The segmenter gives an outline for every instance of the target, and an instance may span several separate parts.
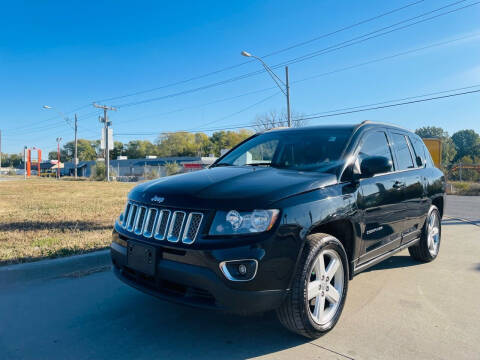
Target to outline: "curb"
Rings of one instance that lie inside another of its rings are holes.
[[[0,267],[0,288],[4,286],[37,280],[43,280],[67,276],[79,276],[79,274],[104,270],[111,263],[110,254],[110,250],[106,249],[85,254],[55,259],[49,259],[36,262],[11,265]]]

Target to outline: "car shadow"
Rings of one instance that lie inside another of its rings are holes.
[[[364,271],[365,273],[373,271],[391,269],[399,268],[403,268],[413,266],[422,265],[423,263],[415,260],[408,255],[395,255],[369,268]]]
[[[281,326],[274,312],[269,312],[259,315],[241,316],[210,310],[205,310],[173,304],[138,292],[133,289],[124,288],[114,307],[102,314],[104,324],[109,324],[96,339],[100,344],[116,343],[109,351],[109,357],[117,359],[220,359],[245,359],[268,355],[308,343],[308,339],[292,333]],[[82,325],[91,323],[83,317]],[[86,333],[95,333],[96,329],[92,329]],[[99,323],[92,320],[91,325]]]

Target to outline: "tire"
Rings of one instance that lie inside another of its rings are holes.
[[[441,239],[441,219],[439,211],[436,206],[432,205],[430,209],[423,228],[421,237],[418,243],[408,248],[410,256],[416,260],[423,262],[432,262],[438,255]]]
[[[339,240],[329,234],[319,233],[308,236],[294,276],[291,290],[282,304],[276,311],[280,323],[291,331],[309,338],[318,338],[332,329],[340,318],[345,302],[348,286],[349,277],[348,260],[344,247]],[[323,257],[323,269],[320,261]],[[319,294],[309,300],[314,294]],[[337,265],[337,270],[333,272]]]

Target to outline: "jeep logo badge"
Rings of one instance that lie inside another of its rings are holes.
[[[151,198],[151,202],[155,202],[160,203],[164,202],[165,198],[163,197],[157,196],[157,195]]]

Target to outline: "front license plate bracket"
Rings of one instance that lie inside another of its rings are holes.
[[[138,271],[147,275],[154,276],[156,271],[156,248],[152,246],[135,242],[129,241],[127,245],[127,266],[132,269]]]

